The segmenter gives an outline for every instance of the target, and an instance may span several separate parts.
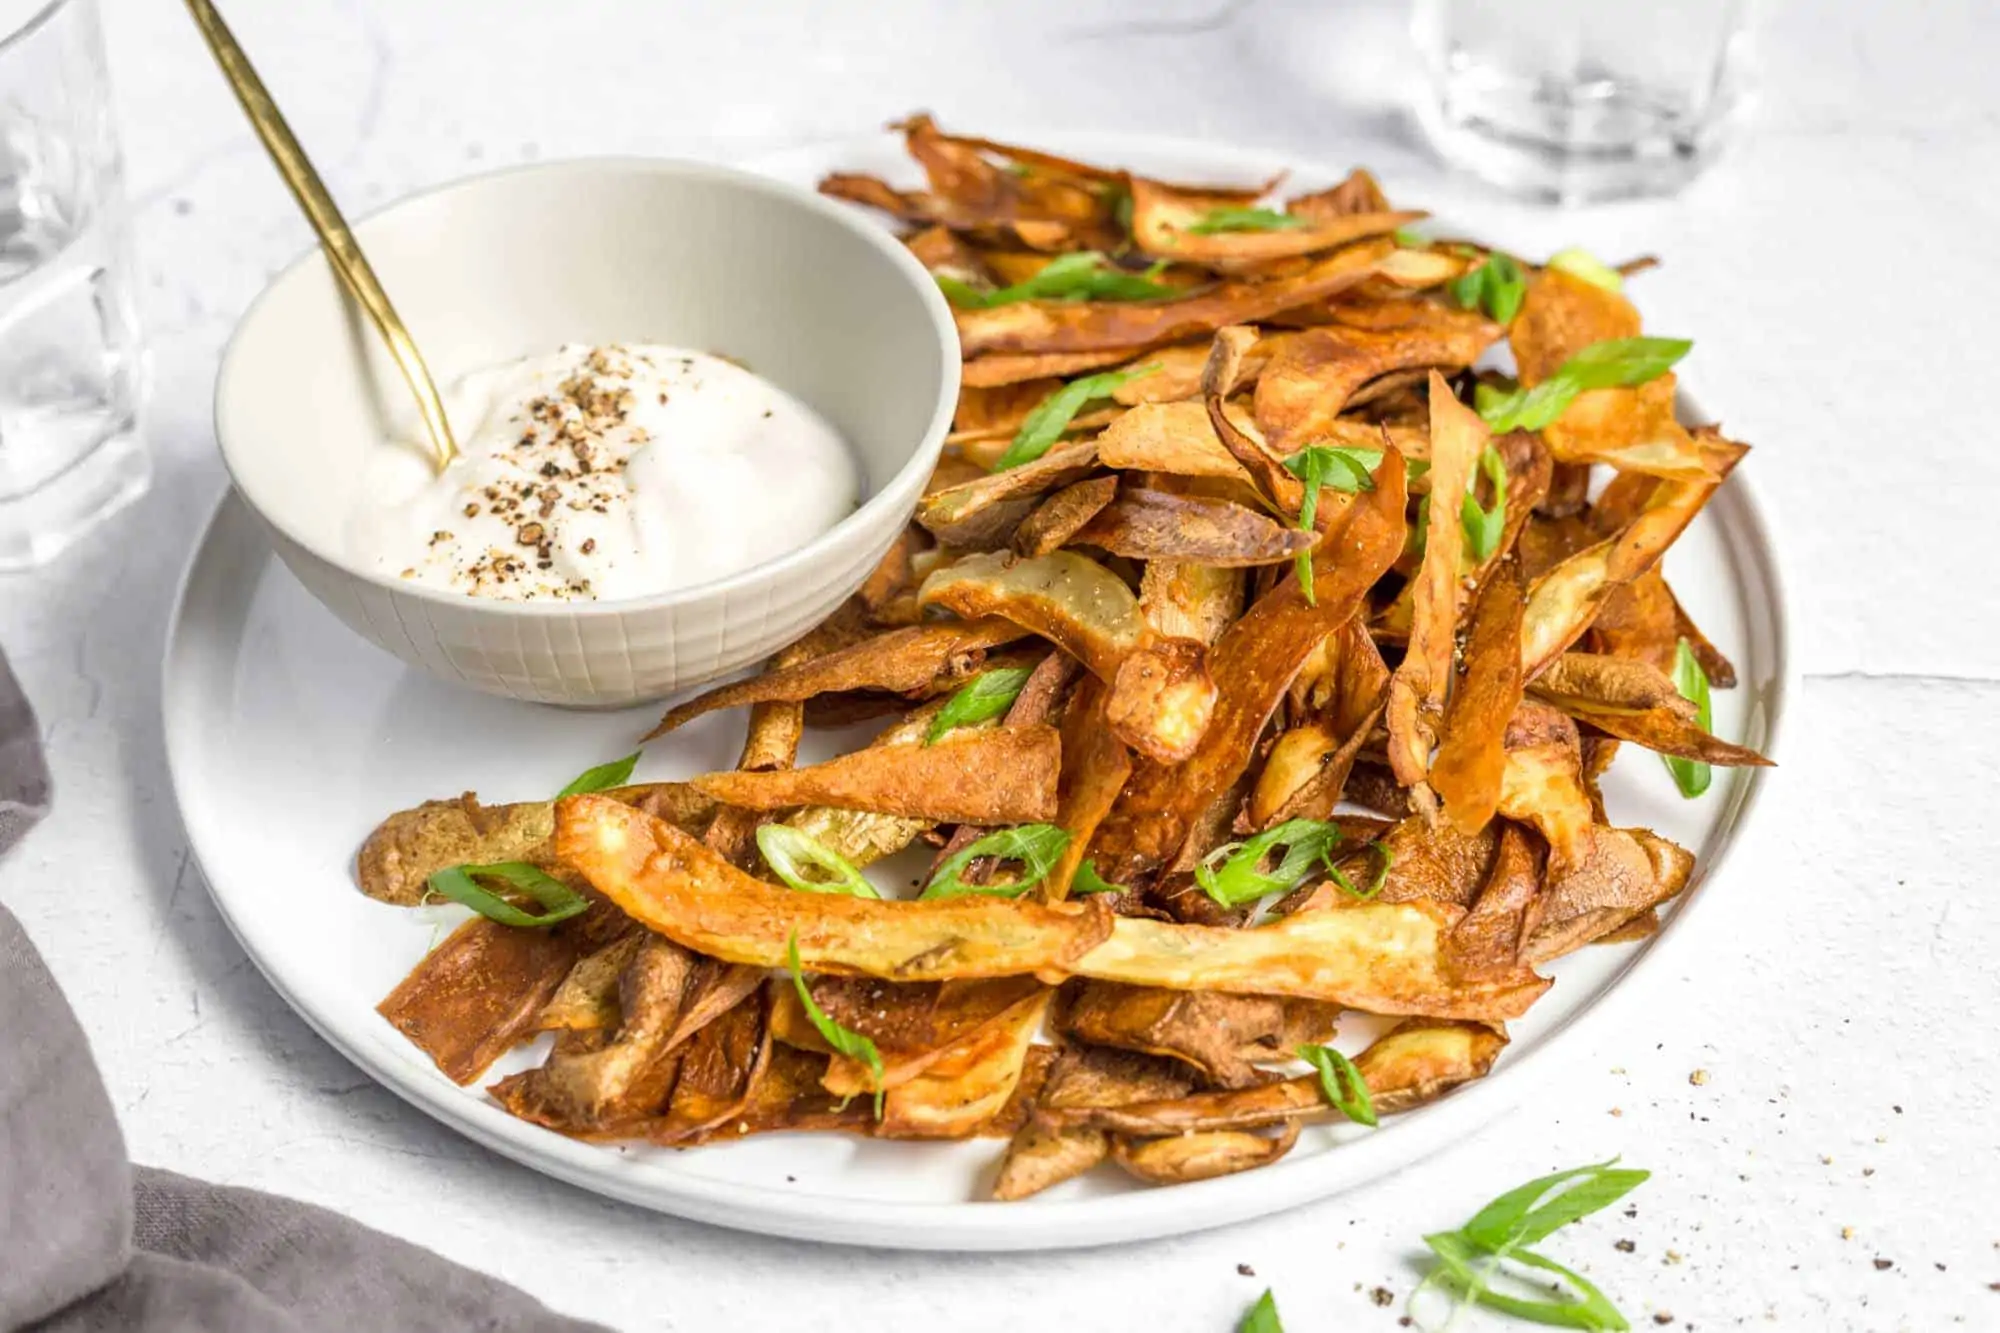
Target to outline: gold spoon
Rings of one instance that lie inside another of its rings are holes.
[[[437,388],[415,343],[391,303],[344,218],[244,52],[209,0],[187,0],[188,7],[236,96],[284,180],[318,236],[333,269],[374,322],[417,400],[441,473],[459,452]]]

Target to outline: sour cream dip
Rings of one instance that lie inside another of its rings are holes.
[[[461,454],[441,475],[421,437],[386,439],[367,460],[361,507],[349,518],[346,535],[353,556],[385,577],[500,600],[625,600],[687,587],[736,573],[806,544],[854,510],[860,482],[853,455],[836,430],[804,403],[748,370],[717,356],[665,345],[565,345],[556,352],[466,374],[443,391]]]

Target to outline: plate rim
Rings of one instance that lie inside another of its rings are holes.
[[[245,954],[294,1013],[363,1073],[433,1119],[514,1162],[600,1195],[699,1222],[788,1238],[913,1250],[997,1252],[1084,1248],[1193,1233],[1284,1211],[1371,1183],[1455,1143],[1532,1096],[1526,1071],[1556,1071],[1599,1048],[1602,1032],[1668,970],[1660,955],[1678,956],[1691,932],[1685,920],[1713,894],[1710,885],[1745,845],[1764,837],[1771,821],[1753,819],[1779,769],[1754,770],[1722,829],[1724,837],[1657,936],[1632,952],[1596,995],[1495,1073],[1366,1136],[1258,1171],[1178,1186],[1072,1200],[922,1202],[864,1199],[778,1188],[691,1174],[666,1181],[603,1169],[606,1150],[516,1121],[492,1103],[441,1088],[411,1066],[370,1058],[366,1032],[305,1002],[262,951],[212,874],[204,846],[221,845],[204,797],[192,789],[191,686],[177,680],[177,665],[189,655],[190,595],[238,521],[271,562],[277,560],[252,512],[231,486],[217,500],[177,579],[160,666],[161,714],[171,792],[211,901]],[[1752,557],[1768,590],[1763,606],[1774,660],[1763,718],[1766,757],[1782,759],[1788,710],[1799,689],[1782,529],[1768,500],[1746,476],[1735,476],[1715,500],[1744,535],[1727,546],[1733,558]],[[1205,141],[1130,135],[1051,135],[1051,142],[1078,153],[1205,158],[1238,151]],[[750,160],[748,170],[787,158],[879,146],[881,135],[807,144]],[[1316,178],[1320,166],[1270,149],[1239,152],[1285,162],[1298,174]],[[224,587],[247,572],[212,574]]]

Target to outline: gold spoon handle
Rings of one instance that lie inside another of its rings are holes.
[[[236,96],[284,180],[315,230],[332,266],[350,293],[365,309],[388,346],[417,402],[442,471],[456,455],[457,447],[438,391],[421,355],[338,208],[247,57],[210,0],[187,0],[188,7]]]

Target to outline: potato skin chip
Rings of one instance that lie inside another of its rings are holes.
[[[1054,816],[1061,743],[1054,727],[1038,726],[950,732],[933,744],[868,747],[807,768],[766,771],[725,771],[697,777],[691,784],[721,803],[753,810],[777,810],[809,805],[822,805],[939,822],[962,822],[986,825],[1043,822]]]
[[[1464,652],[1465,666],[1446,709],[1437,750],[1426,777],[1441,802],[1443,816],[1462,833],[1477,833],[1496,813],[1506,762],[1504,744],[1505,729],[1523,697],[1520,639],[1525,598],[1517,560],[1510,552],[1484,581],[1472,608]]]
[[[980,550],[1006,544],[1016,525],[1029,513],[1038,497],[1085,478],[1098,461],[1095,443],[1085,441],[1056,446],[1040,459],[924,496],[918,506],[915,519],[943,544],[956,548]]]
[[[1543,269],[1531,275],[1521,306],[1508,330],[1521,384],[1530,388],[1544,381],[1580,349],[1600,341],[1637,337],[1642,330],[1638,312],[1625,297],[1557,269]]]
[[[1022,638],[1022,629],[1003,619],[931,624],[890,631],[804,663],[715,688],[670,709],[644,740],[652,740],[708,712],[771,700],[804,701],[823,694],[864,689],[909,693],[924,689],[952,660]]]
[[[1324,534],[1314,556],[1317,604],[1308,604],[1296,579],[1287,580],[1261,599],[1221,635],[1209,656],[1209,669],[1217,684],[1218,703],[1200,744],[1184,762],[1168,765],[1149,761],[1138,766],[1123,798],[1101,828],[1099,870],[1109,881],[1130,883],[1173,858],[1197,817],[1245,773],[1256,740],[1302,664],[1325,637],[1354,614],[1366,592],[1394,560],[1404,541],[1404,461],[1391,449],[1376,474],[1374,489],[1363,493]]]
[[[1501,334],[1500,326],[1479,320],[1473,323],[1414,325],[1406,329],[1380,332],[1351,328],[1321,328],[1301,333],[1266,367],[1256,386],[1254,420],[1274,450],[1284,455],[1322,437],[1362,386],[1377,377],[1398,371],[1436,367],[1458,369],[1472,364]]]
[[[867,975],[905,981],[1016,975],[1061,970],[1108,935],[1111,915],[1102,904],[1047,904],[976,895],[933,901],[894,902],[798,892],[764,883],[737,870],[673,827],[601,796],[576,796],[557,803],[556,853],[629,916],[687,947],[725,961],[767,967],[785,966],[787,940],[795,938],[806,969],[831,975]]]
[[[423,959],[377,1008],[378,1013],[436,1063],[441,1072],[462,1085],[474,1081],[501,1055],[534,1033],[536,1018],[577,961],[624,928],[615,915],[602,906],[545,930],[520,930],[477,916],[463,923]]]
[[[1682,697],[1667,674],[1645,662],[1573,652],[1563,654],[1537,679],[1533,687],[1536,697],[1612,736],[1655,751],[1720,766],[1770,766],[1770,761],[1752,750],[1717,738],[1699,727],[1694,705]]]
[[[1150,626],[1163,636],[1186,638],[1211,646],[1242,611],[1245,601],[1245,581],[1240,572],[1181,561],[1153,560],[1146,563],[1139,592],[1141,611]]]
[[[1015,529],[1011,544],[1018,553],[1031,557],[1045,555],[1069,544],[1086,525],[1116,498],[1119,484],[1117,477],[1108,475],[1070,484],[1047,498]]]
[[[1144,1140],[1112,1137],[1111,1158],[1130,1174],[1154,1184],[1175,1184],[1210,1179],[1259,1167],[1281,1159],[1297,1141],[1298,1126],[1289,1122],[1272,1137],[1237,1131],[1220,1131]]]
[[[1361,902],[1302,911],[1255,929],[1185,925],[1130,917],[1118,918],[1108,939],[1070,966],[1077,975],[1138,985],[1320,1000],[1379,1014],[1498,1020],[1519,1016],[1550,984],[1524,967],[1476,979],[1455,977],[1444,964],[1443,943],[1459,912],[1431,901],[1401,903]]]
[[[1416,790],[1420,805],[1429,798],[1428,776],[1431,747],[1435,746],[1452,680],[1460,560],[1464,545],[1464,528],[1454,498],[1464,493],[1489,436],[1484,422],[1454,396],[1443,377],[1432,371],[1429,382],[1432,454],[1430,480],[1439,499],[1429,506],[1425,554],[1412,580],[1416,587],[1408,648],[1403,661],[1391,676],[1386,713],[1389,742],[1388,757],[1398,781]]]
[[[1043,1124],[1070,1131],[1097,1129],[1134,1137],[1255,1129],[1288,1122],[1299,1124],[1344,1118],[1325,1099],[1317,1074],[1228,1090],[1197,1093],[1178,1099],[1043,1111]],[[1452,1088],[1486,1075],[1508,1041],[1503,1031],[1486,1023],[1407,1018],[1353,1059],[1378,1113],[1395,1114],[1433,1101]]]
[[[1287,308],[1320,300],[1361,282],[1395,247],[1384,237],[1354,243],[1316,260],[1296,276],[1273,281],[1230,280],[1186,296],[1151,302],[1069,302],[1027,301],[984,309],[954,311],[963,353],[967,360],[995,353],[1068,353],[1140,348],[1209,332],[1228,324],[1249,322]]]
[[[1316,535],[1281,525],[1260,513],[1230,502],[1178,495],[1144,488],[1128,489],[1074,534],[1077,543],[1099,547],[1113,554],[1141,560],[1168,559],[1224,568],[1281,563],[1312,547]]]
[[[1058,645],[1113,688],[1105,717],[1120,739],[1144,753],[1170,763],[1188,754],[1206,729],[1215,695],[1200,643],[1157,636],[1140,614],[1138,600],[1122,580],[1099,564],[1075,552],[1057,551],[1045,556],[1016,561],[997,555],[969,556],[930,576],[919,594],[920,602],[941,605],[963,616],[996,616],[1008,619]]]
[[[1132,238],[1142,251],[1155,257],[1206,263],[1250,263],[1312,254],[1371,237],[1387,236],[1398,228],[1422,220],[1427,213],[1385,211],[1310,218],[1311,225],[1264,231],[1201,233],[1189,229],[1215,208],[1230,206],[1228,201],[1213,195],[1178,190],[1155,181],[1131,179]]]
[[[1061,723],[1062,759],[1058,788],[1058,807],[1055,821],[1071,838],[1058,862],[1035,892],[1045,900],[1056,901],[1067,897],[1074,875],[1088,853],[1097,829],[1122,792],[1133,765],[1128,748],[1112,733],[1104,714],[1110,691],[1097,678],[1086,676],[1072,694]]]

